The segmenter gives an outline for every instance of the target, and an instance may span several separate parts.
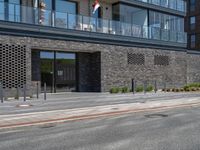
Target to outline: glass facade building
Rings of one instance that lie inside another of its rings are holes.
[[[200,8],[199,10],[200,5],[199,1],[195,0],[188,0],[187,3],[187,14],[185,18],[185,30],[188,34],[188,49],[192,50],[196,50],[200,51],[200,28],[199,23],[200,23],[199,19],[200,15]]]
[[[11,0],[7,3],[5,0],[1,0],[0,3],[1,10],[0,15],[0,20],[2,20],[32,24],[55,27],[69,29],[86,31],[117,35],[137,37],[148,39],[155,39],[160,40],[177,42],[186,43],[186,35],[184,32],[184,17],[154,10],[150,8],[146,8],[139,6],[134,6],[129,4],[119,3],[121,2],[110,4],[110,8],[113,11],[109,11],[110,14],[106,14],[107,9],[100,8],[93,14],[89,11],[90,16],[86,16],[81,13],[80,2],[76,2],[65,0],[33,0],[31,5],[34,7],[22,5],[20,0]],[[151,4],[157,6],[161,6],[163,7],[168,6],[167,9],[180,10],[184,12],[185,2],[181,0],[150,0],[148,1],[142,1],[142,2]],[[43,2],[45,3],[45,7],[41,9],[41,4]],[[110,16],[111,18],[105,19],[106,16]]]

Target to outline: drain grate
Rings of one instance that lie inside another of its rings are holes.
[[[169,116],[165,114],[148,114],[143,116],[146,116],[144,117],[151,118],[164,118]]]
[[[113,110],[118,110],[120,108],[110,108]]]
[[[54,123],[50,124],[46,124],[39,127],[39,128],[43,129],[52,128],[56,126],[56,124],[52,124]]]

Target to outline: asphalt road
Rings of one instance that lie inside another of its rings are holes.
[[[117,94],[95,93],[66,93],[62,94],[48,94],[47,96],[47,100],[45,101],[43,100],[43,96],[41,95],[39,100],[35,99],[31,100],[27,100],[25,103],[22,99],[18,101],[17,100],[13,101],[5,101],[5,103],[0,103],[0,115],[11,114],[15,114],[31,112],[45,111],[54,110],[58,110],[75,108],[79,108],[96,106],[100,106],[117,104],[136,103],[140,102],[143,103],[149,101],[156,101],[171,100],[183,98],[194,98],[199,97],[200,99],[200,93],[160,93],[138,94],[132,95],[134,94]],[[30,104],[33,106],[31,107],[25,108],[15,107],[20,104]]]
[[[17,129],[0,131],[0,150],[200,150],[200,107],[193,107],[191,108],[173,109],[169,111],[161,112],[141,113],[112,117],[78,121],[74,122],[68,122],[61,124],[52,124],[34,127],[30,127]]]

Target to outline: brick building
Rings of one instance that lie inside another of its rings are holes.
[[[200,51],[200,8],[200,1],[196,0],[187,0],[187,13],[185,19],[185,29],[188,34],[188,49],[192,50],[196,50]]]
[[[127,86],[131,88],[131,81],[133,78],[138,81],[147,81],[152,82],[156,80],[161,84],[165,82],[170,86],[182,86],[187,83],[196,82],[200,82],[200,56],[198,51],[187,51],[187,37],[184,31],[184,19],[186,11],[185,0],[99,0],[100,7],[94,14],[92,6],[95,0],[0,0],[0,79],[5,89],[11,93],[15,92],[17,87],[26,88],[31,92],[35,91],[35,86],[38,81],[43,89],[44,83],[46,83],[48,92],[64,92],[68,91],[93,92],[100,92],[109,91],[111,87],[118,87]]]

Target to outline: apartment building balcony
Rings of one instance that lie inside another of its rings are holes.
[[[131,42],[143,43],[152,44],[163,45],[163,46],[167,45],[172,46],[172,45],[186,48],[187,37],[185,32],[173,31],[174,30],[163,29],[159,27],[148,26],[142,25],[138,25],[131,23],[127,23],[119,21],[104,19],[75,14],[66,13],[49,10],[43,10],[39,8],[23,6],[22,5],[10,4],[5,5],[5,2],[4,4],[9,11],[3,11],[0,8],[0,28],[4,29],[8,28],[9,29],[14,29],[32,31],[36,28],[38,29],[37,32],[45,31],[54,34],[62,33],[67,35],[74,36],[78,35],[82,37],[90,38],[102,39],[117,40],[121,41],[125,40],[130,43]]]

